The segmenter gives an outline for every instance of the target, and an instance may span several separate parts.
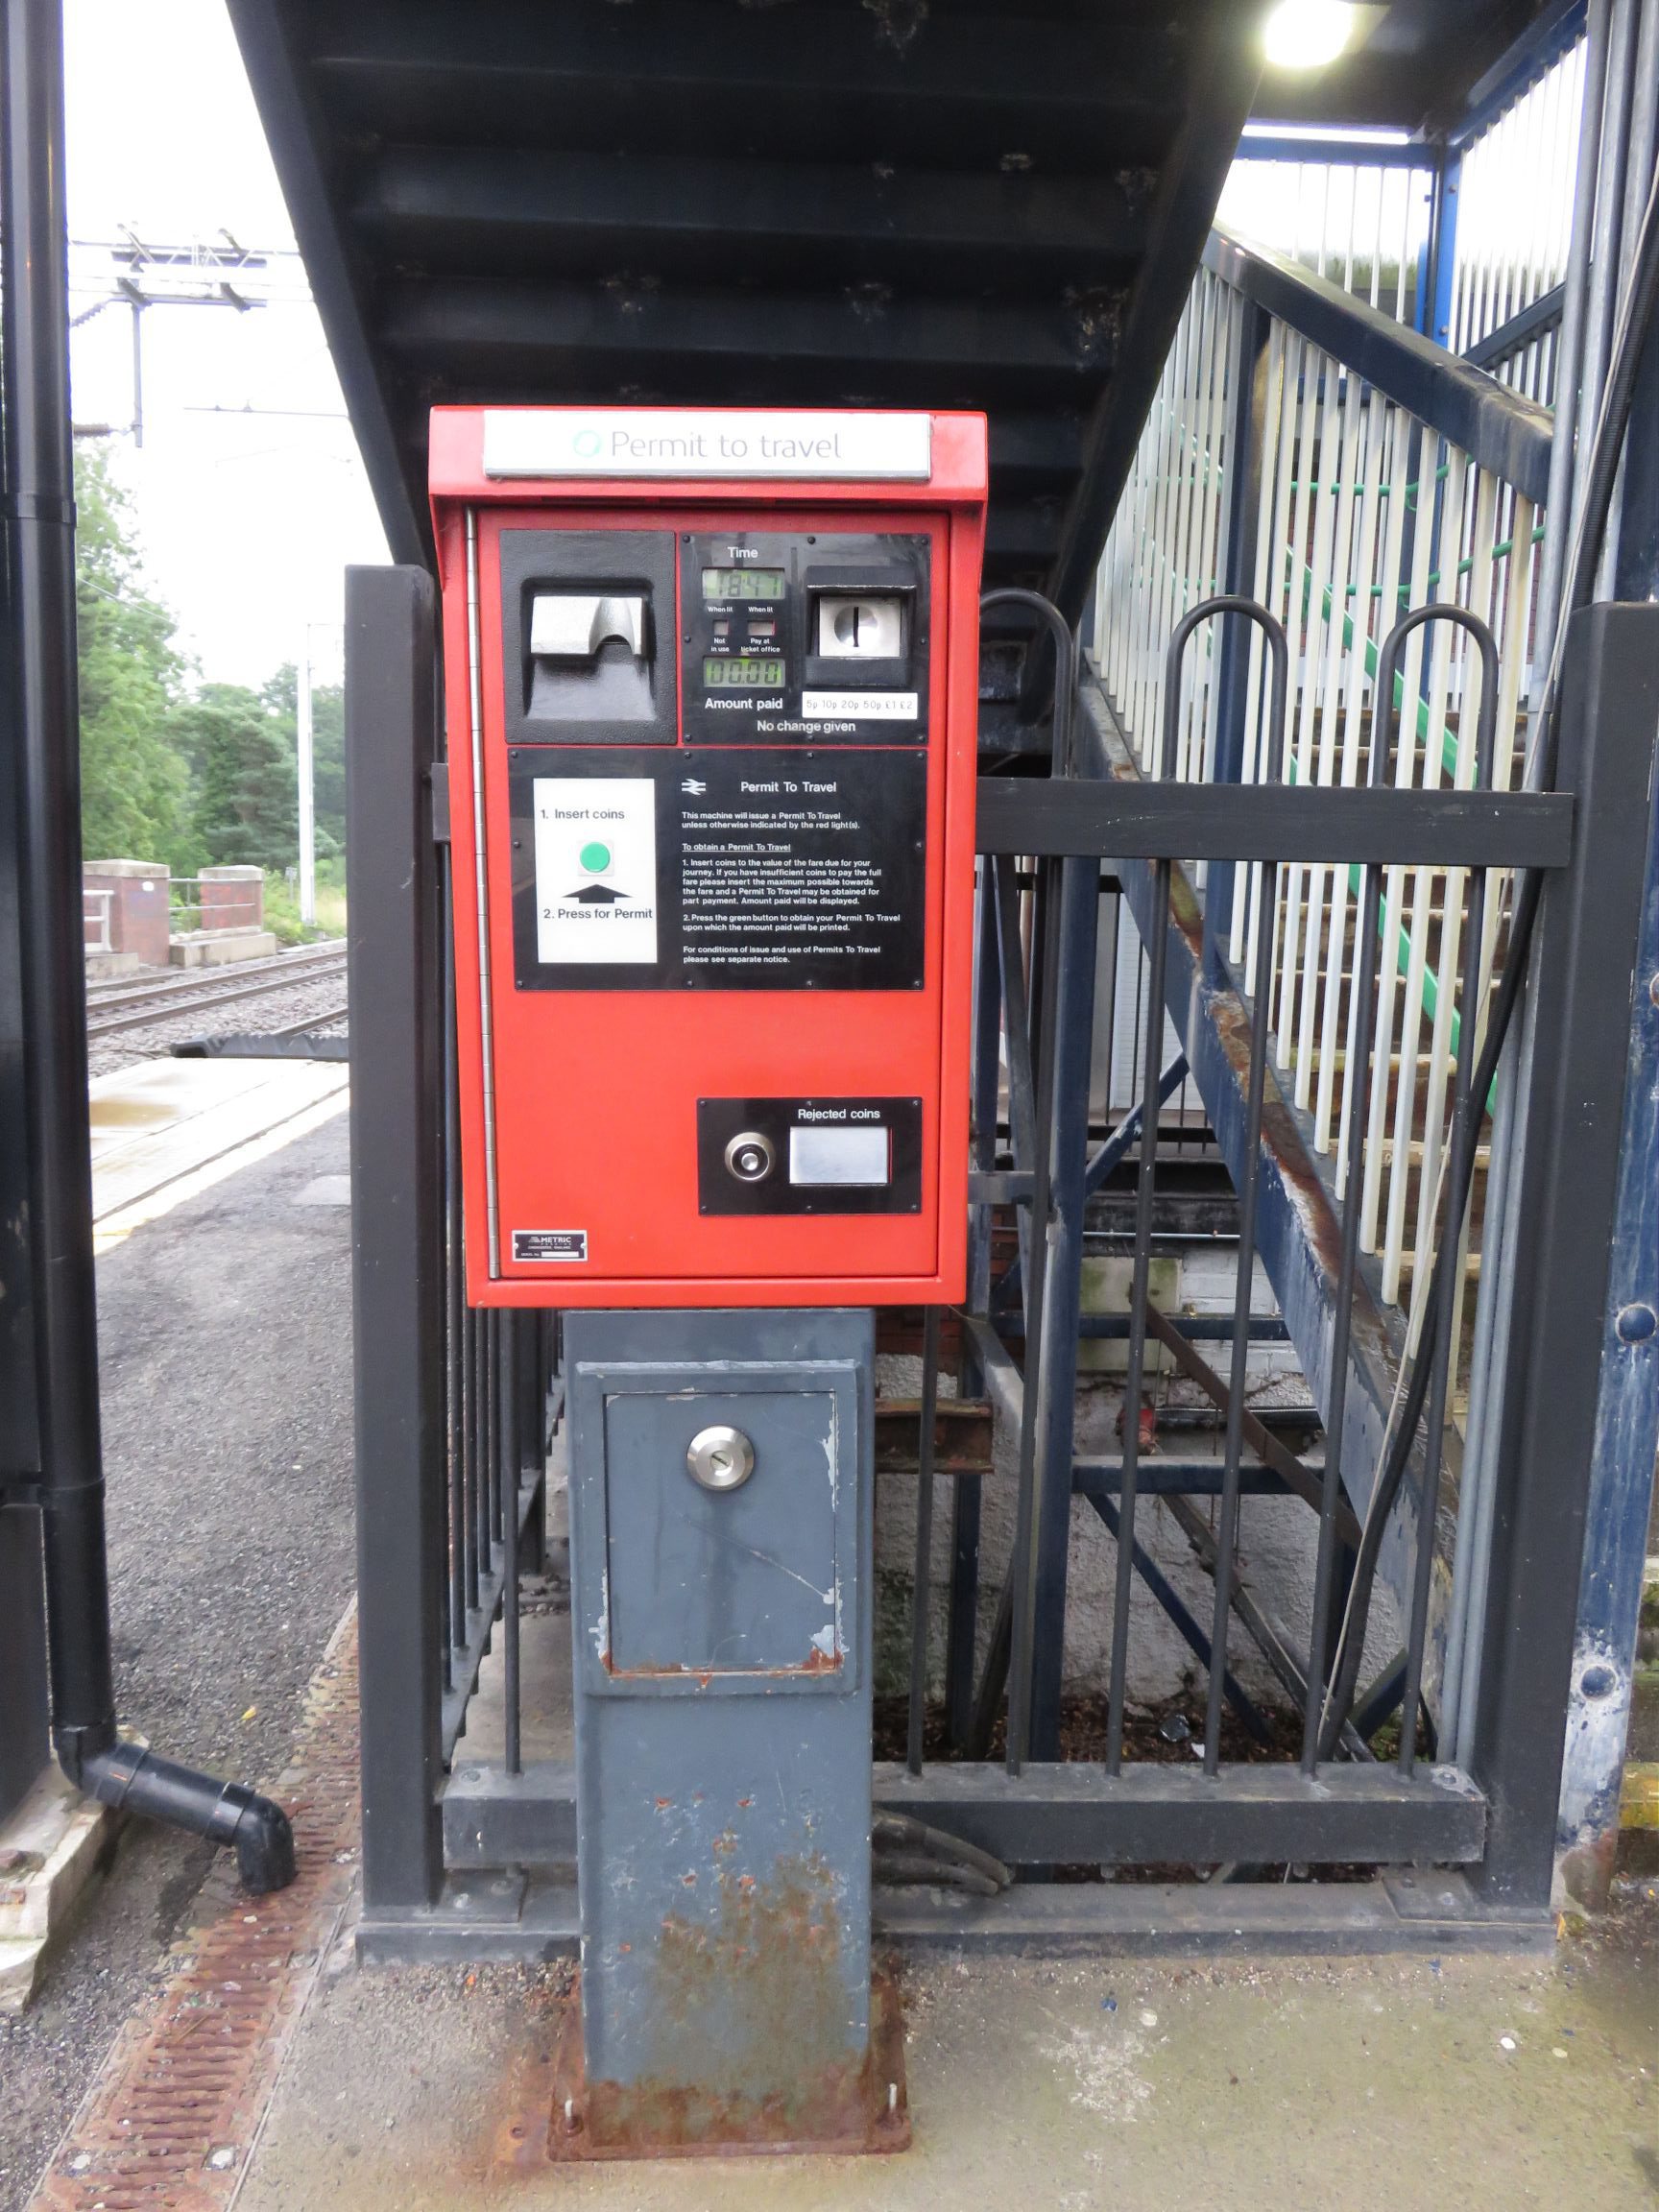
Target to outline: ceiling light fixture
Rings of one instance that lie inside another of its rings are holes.
[[[1303,71],[1326,67],[1340,57],[1352,39],[1358,10],[1356,6],[1339,4],[1339,0],[1281,0],[1267,19],[1263,33],[1266,60],[1275,68]]]

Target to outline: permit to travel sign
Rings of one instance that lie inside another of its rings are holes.
[[[931,421],[926,414],[779,410],[737,411],[656,408],[530,409],[484,410],[484,472],[492,478],[620,477],[928,481],[931,471]]]

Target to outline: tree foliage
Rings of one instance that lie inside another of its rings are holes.
[[[85,443],[76,450],[79,655],[84,851],[88,858],[128,857],[164,863],[176,875],[193,875],[202,865],[252,864],[276,872],[296,865],[298,841],[296,670],[288,663],[259,688],[213,683],[189,686],[190,666],[177,645],[175,619],[149,590],[135,539],[131,500],[111,472],[107,448]],[[343,701],[338,685],[313,688],[316,841],[320,860],[345,849]]]
[[[131,857],[166,863],[176,872],[188,873],[198,857],[190,773],[167,729],[186,671],[170,613],[149,594],[132,539],[129,497],[113,479],[103,448],[81,445],[75,454],[78,572],[77,592],[84,850],[89,858]]]
[[[179,748],[195,762],[195,825],[204,859],[211,865],[249,864],[280,869],[294,864],[297,853],[297,805],[293,762],[283,745],[281,733],[259,695],[242,685],[211,684],[203,685],[192,700],[175,711],[172,726]]]

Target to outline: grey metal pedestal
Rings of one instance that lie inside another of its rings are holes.
[[[566,1324],[582,1972],[582,2054],[566,2053],[553,2116],[572,2155],[833,2144],[852,2149],[903,2125],[890,2068],[873,2049],[870,1960],[872,1418],[874,1325],[867,1311],[719,1311],[572,1314]]]

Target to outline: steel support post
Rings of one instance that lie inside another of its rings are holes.
[[[1426,253],[1427,278],[1422,303],[1427,314],[1426,332],[1437,345],[1452,349],[1456,258],[1456,238],[1461,170],[1461,154],[1444,149],[1436,168],[1431,199],[1430,232]]]
[[[957,1481],[951,1511],[950,1578],[946,1632],[945,1705],[948,1739],[954,1749],[964,1749],[972,1723],[980,1559],[981,1479],[971,1475]],[[995,1166],[998,1132],[1001,985],[993,862],[987,856],[979,861],[974,993],[971,1128],[972,1166],[983,1172]],[[992,1225],[990,1206],[971,1206],[966,1311],[983,1316],[989,1310]],[[959,1384],[965,1396],[977,1394],[985,1385],[970,1331],[963,1329]]]
[[[1551,1897],[1565,1729],[1571,1697],[1598,1687],[1575,1663],[1579,1580],[1598,1427],[1599,1384],[1610,1345],[1607,1311],[1631,1029],[1631,994],[1649,836],[1659,705],[1659,606],[1594,605],[1574,619],[1562,691],[1559,784],[1576,794],[1573,860],[1546,881],[1528,982],[1540,1040],[1529,1096],[1516,1260],[1517,1301],[1501,1427],[1491,1560],[1475,1742],[1464,1756],[1490,1801],[1490,1823],[1478,1886],[1489,1902],[1535,1910]]]
[[[47,1520],[46,1571],[54,1733],[70,1771],[115,1742],[104,1513],[86,1062],[75,606],[74,518],[69,404],[60,17],[57,9],[11,0],[4,12],[4,460],[8,583],[12,627],[8,710],[14,717],[23,1018],[28,1046],[22,1068],[41,1504]]]
[[[427,1908],[438,1894],[442,1864],[439,1813],[446,1458],[440,901],[429,787],[436,747],[435,588],[424,569],[349,568],[346,604],[346,724],[349,985],[352,1014],[351,1144],[359,1622],[365,1904],[379,1914]]]
[[[1041,1044],[1052,1056],[1048,1220],[1046,1251],[1039,1247],[1039,1225],[1033,1220],[1033,1264],[1046,1264],[1047,1282],[1043,1307],[1034,1465],[1036,1572],[1027,1756],[1040,1762],[1059,1758],[1059,1726],[1071,1504],[1071,1488],[1094,1007],[1095,992],[1099,861],[1075,856],[1060,863],[1052,954],[1058,964],[1052,1031]]]
[[[1565,1881],[1591,1906],[1604,1905],[1614,1867],[1659,1429],[1659,779],[1655,775],[1628,1046],[1624,1110],[1584,1553],[1579,1578],[1577,1633],[1574,1652],[1557,1840]],[[1647,607],[1648,628],[1659,627],[1659,609]]]
[[[25,1795],[50,1761],[40,1519],[37,1507],[0,1504],[0,1681],[5,1687],[0,1699],[0,1824]]]
[[[1228,357],[1228,411],[1224,461],[1225,480],[1219,591],[1239,596],[1252,595],[1262,475],[1263,393],[1258,387],[1271,319],[1257,301],[1239,297],[1234,335]],[[1241,781],[1251,672],[1259,643],[1255,627],[1227,621],[1218,639],[1217,719],[1214,781],[1236,783]],[[1210,876],[1205,912],[1206,933],[1225,938],[1230,928],[1237,867],[1215,868]]]
[[[8,1480],[33,1483],[39,1458],[30,1251],[26,1237],[0,1238],[0,1822],[25,1794],[49,1760],[44,1594],[39,1509],[34,1503],[5,1502]],[[0,1219],[12,1223],[28,1220],[25,1041],[20,946],[21,855],[17,808],[20,787],[18,719],[10,698],[0,719]],[[0,618],[5,624],[7,661],[16,668],[15,611],[5,564],[0,565]],[[9,258],[4,293],[12,290]]]
[[[1258,373],[1271,320],[1255,301],[1239,300],[1237,329],[1229,356],[1229,407],[1225,464],[1225,505],[1218,591],[1241,597],[1252,595],[1262,471],[1261,404]],[[1239,625],[1226,624],[1218,641],[1216,749],[1213,781],[1237,783],[1242,777],[1249,684],[1256,635]],[[1230,912],[1231,883],[1224,897]],[[1224,920],[1214,926],[1224,933]]]

